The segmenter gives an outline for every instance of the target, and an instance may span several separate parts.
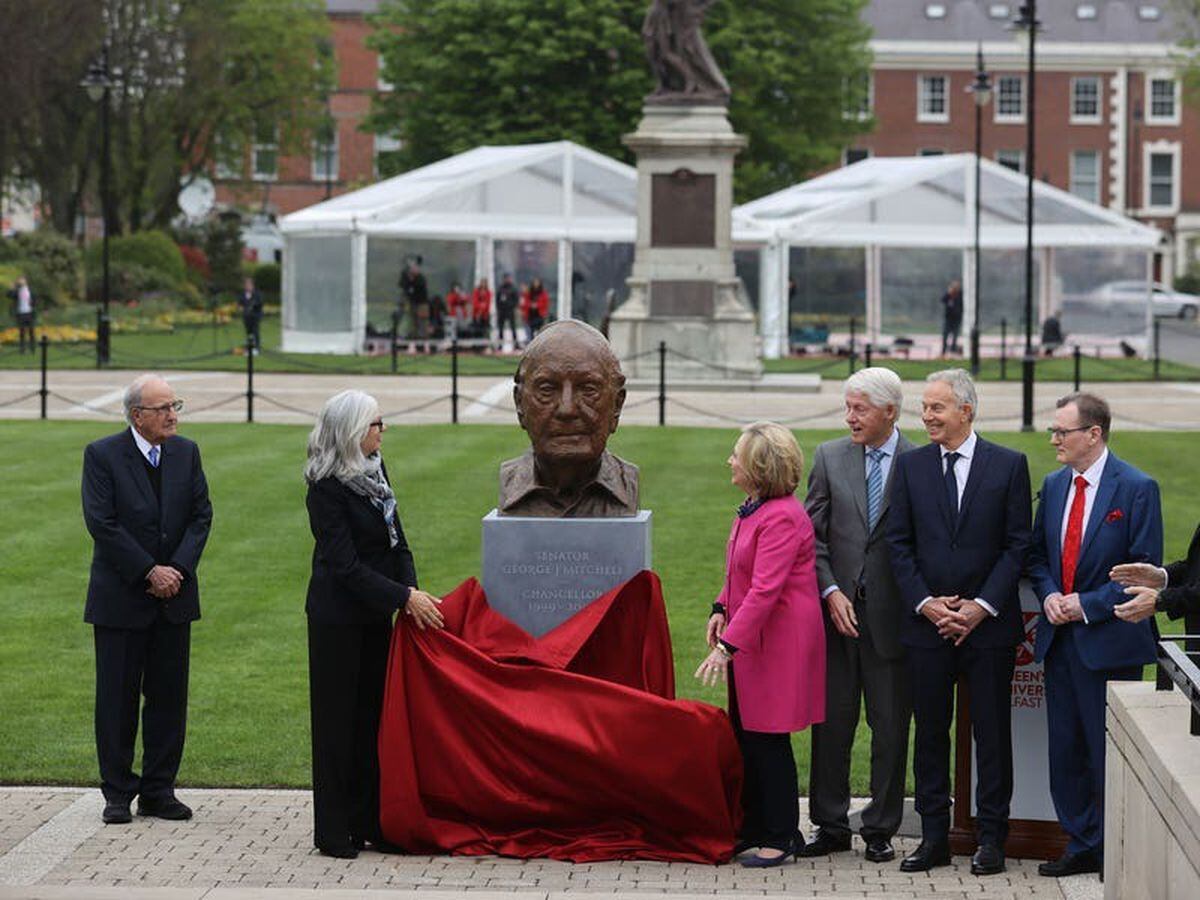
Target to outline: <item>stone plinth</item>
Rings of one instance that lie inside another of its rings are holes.
[[[1159,900],[1182,900],[1200,897],[1200,737],[1189,734],[1190,705],[1178,690],[1156,691],[1152,682],[1111,682],[1108,687],[1107,705],[1104,896],[1110,898],[1144,897]]]
[[[637,516],[608,518],[544,518],[500,516],[493,509],[483,520],[482,561],[482,583],[490,607],[538,638],[571,617],[592,601],[644,569],[651,568],[651,511],[641,510]]]
[[[623,140],[638,154],[637,236],[632,274],[628,280],[629,298],[610,318],[609,337],[627,375],[634,379],[655,377],[658,369],[657,347],[664,340],[672,352],[668,356],[668,377],[714,380],[755,378],[761,375],[755,317],[735,272],[731,231],[733,198],[732,181],[734,156],[745,146],[745,139],[733,132],[723,106],[684,106],[647,104],[637,131]]]

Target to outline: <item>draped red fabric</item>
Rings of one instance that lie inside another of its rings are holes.
[[[741,759],[726,713],[704,703],[675,700],[671,645],[660,581],[645,571],[594,602],[538,640],[489,608],[480,583],[470,578],[443,600],[444,631],[421,631],[405,625],[394,630],[379,738],[382,830],[387,839],[415,853],[542,857],[579,862],[630,859],[716,863],[729,860],[740,819]]]

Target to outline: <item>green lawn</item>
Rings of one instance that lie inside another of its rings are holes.
[[[204,617],[194,628],[188,747],[180,776],[189,785],[306,785],[308,778],[308,727],[303,600],[311,549],[300,473],[306,429],[301,426],[185,424],[184,431],[201,444],[215,511],[215,526],[201,569]],[[0,534],[4,574],[0,589],[0,782],[94,783],[96,776],[91,723],[93,686],[91,632],[81,621],[90,547],[79,510],[79,475],[83,445],[113,430],[111,423],[5,422],[0,423],[5,451],[0,461]],[[642,467],[642,504],[655,512],[654,554],[670,612],[679,695],[723,704],[723,691],[699,689],[691,674],[704,654],[703,633],[710,603],[721,582],[723,550],[733,509],[739,499],[723,466],[736,432],[711,429],[624,427],[611,442],[614,450]],[[495,504],[497,462],[523,451],[525,436],[512,426],[447,426],[393,427],[386,435],[384,448],[424,588],[443,594],[479,570],[480,517]],[[1192,474],[1195,433],[1117,435],[1114,450],[1158,477],[1164,489],[1168,559],[1183,556],[1200,506],[1200,484]],[[1030,454],[1036,486],[1053,461],[1043,436],[999,433],[995,437]],[[855,792],[866,791],[867,754],[863,725],[853,767]],[[807,734],[796,738],[802,790],[807,788]],[[800,432],[805,453],[833,432]]]
[[[184,369],[246,370],[246,361],[241,351],[245,341],[243,325],[237,320],[218,326],[179,326],[173,332],[140,334],[116,333],[112,336],[111,366],[129,369]],[[389,355],[371,357],[343,355],[280,353],[280,318],[271,316],[262,322],[263,354],[254,360],[257,372],[329,372],[363,374],[387,374],[393,370]],[[1137,359],[1095,358],[1085,356],[1080,367],[1084,383],[1152,380],[1153,362]],[[837,380],[849,375],[849,360],[824,356],[794,357],[763,361],[768,373],[811,372]],[[463,352],[458,359],[462,375],[509,376],[515,370],[516,360],[512,357]],[[95,366],[94,343],[51,344],[47,364],[52,368],[91,368]],[[396,373],[414,375],[449,375],[451,365],[449,353],[426,356],[400,353]],[[932,371],[959,363],[942,360],[906,360],[882,356],[872,361],[896,370],[904,379],[921,380]],[[1073,361],[1068,355],[1037,361],[1037,380],[1068,382],[1073,381]],[[1160,366],[1160,380],[1200,380],[1200,368],[1162,360]],[[36,357],[18,354],[14,345],[0,346],[0,369],[36,367]],[[1001,380],[1000,360],[988,358],[983,360],[979,379],[986,381]],[[1020,358],[1009,359],[1005,373],[1008,380],[1021,380]],[[865,365],[860,355],[857,366]]]

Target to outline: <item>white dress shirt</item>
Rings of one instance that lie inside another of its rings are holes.
[[[161,464],[161,445],[151,445],[133,426],[129,427],[139,451],[148,462],[150,462],[150,451],[153,446],[159,446],[159,460]]]

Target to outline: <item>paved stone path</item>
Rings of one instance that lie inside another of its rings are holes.
[[[435,891],[469,896],[469,900],[494,900],[520,892],[522,900],[561,900],[597,892],[621,897],[668,894],[673,898],[751,896],[933,898],[1100,898],[1102,888],[1093,875],[1057,880],[1038,877],[1034,861],[1010,860],[1006,874],[983,879],[969,875],[969,858],[957,856],[953,866],[918,875],[902,874],[897,863],[878,865],[865,862],[858,839],[853,852],[815,860],[800,860],[772,870],[748,870],[736,865],[716,866],[629,861],[585,864],[489,857],[396,856],[365,852],[355,860],[337,860],[317,855],[311,845],[311,797],[307,791],[267,790],[181,790],[179,796],[194,807],[195,819],[181,823],[139,818],[127,826],[101,824],[102,797],[95,788],[5,787],[0,789],[0,898],[43,898],[47,900],[136,900],[141,897],[222,900],[361,897],[385,888],[391,898]],[[916,841],[907,838],[897,841],[900,852],[911,850]]]
[[[270,374],[255,376],[254,418],[263,423],[311,423],[324,400],[337,391],[351,386],[368,391],[378,398],[385,417],[395,424],[450,423],[450,380],[444,377]],[[769,376],[759,391],[668,391],[667,424],[730,428],[766,417],[799,428],[844,428],[840,374],[820,382],[818,389],[807,388],[796,376]],[[1092,386],[1111,402],[1115,430],[1200,429],[1200,383],[1108,383]],[[61,370],[50,372],[48,414],[52,420],[102,419],[120,421],[122,391],[137,372],[116,370],[93,371]],[[186,403],[185,421],[246,421],[245,376],[229,372],[170,372],[166,376]],[[515,425],[510,382],[504,378],[460,378],[460,422]],[[1019,431],[1021,423],[1021,384],[1010,382],[981,382],[978,424],[981,430]],[[0,371],[0,418],[30,419],[39,416],[38,373],[34,371]],[[630,424],[658,424],[658,401],[654,390],[631,389],[621,421]],[[1067,383],[1038,383],[1035,393],[1035,427],[1044,428],[1052,416],[1055,400],[1072,389]],[[922,382],[907,382],[901,427],[918,428]]]

